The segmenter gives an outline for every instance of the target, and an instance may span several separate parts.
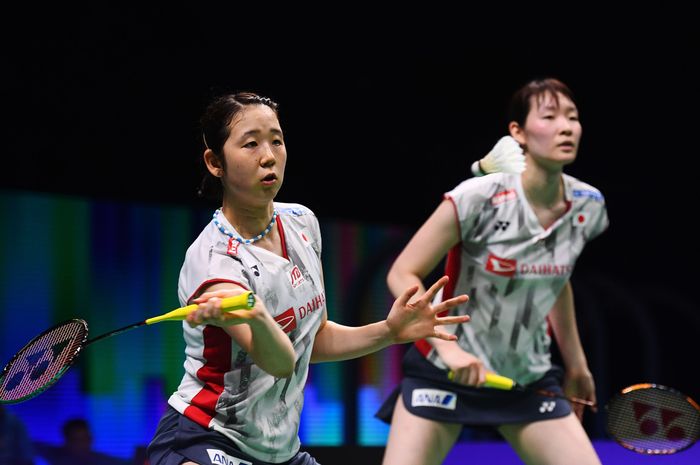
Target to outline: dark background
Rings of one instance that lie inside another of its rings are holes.
[[[700,377],[695,370],[700,317],[694,291],[698,283],[697,188],[698,37],[684,12],[656,9],[615,17],[598,10],[594,20],[574,25],[570,15],[521,17],[511,10],[512,26],[502,23],[502,14],[451,22],[452,11],[443,11],[438,22],[427,12],[422,24],[340,10],[324,19],[312,20],[301,10],[303,21],[292,22],[287,12],[254,13],[195,8],[163,10],[153,7],[29,7],[3,17],[2,78],[3,126],[0,187],[139,202],[201,205],[195,194],[201,177],[199,115],[211,97],[221,91],[252,90],[278,101],[289,155],[285,183],[277,199],[307,204],[321,218],[404,225],[416,229],[437,205],[443,193],[468,176],[470,163],[487,152],[506,131],[505,110],[510,93],[533,77],[556,76],[570,85],[578,101],[584,133],[578,160],[565,171],[600,188],[607,200],[611,229],[590,245],[579,261],[574,286],[583,307],[598,311],[579,316],[590,357],[615,357],[614,371],[606,375],[606,387],[648,380],[674,386],[700,399]],[[282,30],[269,18],[288,19],[291,26]],[[3,218],[3,227],[11,227],[12,218]]]

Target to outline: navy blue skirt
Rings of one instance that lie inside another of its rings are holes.
[[[447,372],[435,367],[413,345],[405,355],[402,363],[404,378],[380,407],[375,416],[385,422],[390,424],[397,399],[400,395],[407,410],[417,416],[436,421],[461,424],[467,426],[496,426],[506,424],[528,423],[567,416],[572,410],[568,401],[539,394],[533,391],[511,391],[482,387],[472,387],[452,382],[447,378]],[[561,384],[563,379],[563,370],[556,366],[546,372],[542,378],[526,387],[544,390],[562,394]]]
[[[155,435],[147,450],[150,465],[179,465],[185,461],[191,461],[202,464],[241,465],[320,465],[308,452],[299,452],[289,460],[277,464],[273,464],[256,459],[238,449],[229,439],[216,431],[203,427],[192,421],[169,406],[166,412],[159,422]]]

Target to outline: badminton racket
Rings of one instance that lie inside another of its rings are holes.
[[[197,309],[198,305],[193,304],[117,329],[88,340],[88,325],[83,319],[72,319],[56,325],[50,328],[34,338],[21,349],[5,366],[0,377],[0,404],[12,404],[22,402],[37,396],[54,384],[72,365],[83,348],[97,341],[143,326],[150,325],[164,321],[173,321],[184,320],[189,313]],[[243,309],[251,309],[255,304],[254,292],[248,291],[239,295],[221,299],[221,308],[227,312]]]
[[[530,392],[535,392],[538,394],[549,397],[564,399],[570,402],[588,407],[595,411],[597,407],[595,402],[570,396],[555,392],[541,389],[533,389],[519,384],[512,379],[490,372],[485,375],[485,383],[481,386],[497,389]],[[453,380],[454,376],[454,372],[450,370],[448,373],[448,379]]]
[[[691,447],[700,437],[700,406],[691,398],[674,389],[656,384],[645,383],[627,387],[610,400],[606,406],[607,416],[606,424],[608,433],[614,440],[624,447],[638,453],[651,455],[676,453]]]
[[[691,398],[672,388],[657,384],[643,383],[630,386],[623,389],[607,403],[605,409],[607,413],[606,426],[608,434],[619,444],[625,448],[641,454],[652,455],[672,454],[690,448],[700,437],[700,406]],[[565,399],[570,402],[591,407],[595,412],[596,404],[590,401],[545,390],[535,390],[519,385],[512,379],[492,373],[487,373],[483,386],[505,390],[532,390],[542,395]],[[454,374],[450,370],[448,377],[453,380]]]

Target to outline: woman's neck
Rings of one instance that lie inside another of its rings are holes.
[[[238,205],[234,208],[234,202],[230,202],[224,201],[222,208],[222,213],[237,232],[244,238],[248,238],[255,237],[267,228],[273,216],[274,206],[272,202],[265,206],[259,207],[242,207]]]
[[[565,198],[564,193],[564,189],[561,171],[548,171],[532,163],[521,175],[522,186],[528,201],[533,207],[548,209],[555,208],[563,203]]]

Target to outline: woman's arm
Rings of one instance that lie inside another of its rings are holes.
[[[382,349],[393,344],[410,342],[430,336],[447,340],[454,340],[455,336],[436,330],[436,325],[453,324],[469,321],[467,316],[437,317],[438,314],[467,301],[467,295],[458,296],[434,306],[431,303],[434,296],[448,281],[448,277],[442,277],[429,290],[410,302],[411,298],[415,296],[419,286],[413,286],[404,291],[394,303],[386,320],[359,327],[348,327],[327,320],[324,313],[324,319],[315,339],[311,360],[312,362],[335,361],[356,358]]]
[[[549,320],[566,369],[564,388],[566,394],[595,402],[596,400],[594,380],[588,366],[586,358],[581,344],[576,321],[573,294],[571,283],[567,282],[558,297],[549,314]],[[583,406],[574,406],[574,410],[580,419],[583,414]]]
[[[395,296],[408,286],[417,285],[422,289],[422,281],[438,264],[446,255],[449,250],[461,241],[461,235],[454,204],[451,200],[445,199],[415,234],[398,257],[390,269],[387,280],[390,289]],[[484,382],[486,372],[481,360],[466,352],[454,341],[435,338],[427,338],[428,342],[434,347],[445,364],[450,368],[454,375],[453,381],[469,385],[477,385]]]
[[[249,310],[237,310],[229,312],[221,312],[221,298],[238,295],[247,290],[230,283],[218,283],[207,288],[205,292],[192,301],[199,304],[199,308],[188,315],[186,321],[193,327],[202,324],[219,326],[239,345],[250,355],[255,364],[273,376],[282,378],[291,376],[294,370],[296,356],[290,339],[281,329],[271,316],[260,299],[256,296],[255,306]]]

